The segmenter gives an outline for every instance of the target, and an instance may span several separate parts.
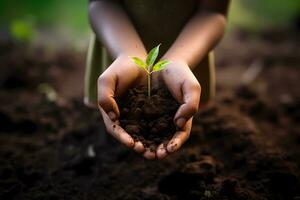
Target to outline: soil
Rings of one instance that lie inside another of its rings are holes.
[[[82,84],[76,76],[84,66],[84,54],[70,49],[60,50],[50,53],[45,49],[30,48],[14,43],[0,42],[1,77],[0,88],[0,199],[31,199],[59,199],[140,200],[170,200],[200,200],[300,200],[300,101],[299,84],[300,70],[299,33],[295,34],[291,33],[273,33],[271,38],[261,35],[253,36],[239,33],[227,37],[217,49],[218,83],[217,96],[215,100],[201,109],[194,119],[190,137],[181,150],[160,161],[148,161],[138,154],[120,144],[106,133],[98,111],[85,107],[82,102],[82,93],[78,90]],[[52,87],[57,93],[58,97],[54,101],[45,92],[38,89],[42,83]]]
[[[133,137],[135,141],[141,141],[144,145],[146,149],[150,149],[150,151],[155,151],[160,144],[167,144],[170,140],[176,131],[176,127],[174,123],[174,117],[179,105],[166,88],[152,89],[150,98],[148,96],[148,92],[147,87],[140,87],[129,90],[118,102],[119,107],[120,105],[120,123],[123,128]]]

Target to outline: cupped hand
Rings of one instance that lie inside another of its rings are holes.
[[[141,142],[135,142],[131,136],[119,125],[119,120],[120,112],[117,104],[114,97],[120,96],[130,88],[136,85],[142,84],[146,82],[145,77],[142,70],[136,66],[128,56],[120,56],[99,76],[98,81],[98,106],[102,116],[107,132],[110,134],[122,143],[140,153],[144,152],[145,148]]]
[[[182,62],[171,62],[163,71],[153,74],[153,82],[154,86],[160,86],[162,82],[165,84],[175,99],[181,104],[174,118],[174,122],[178,128],[178,130],[165,148],[163,144],[159,145],[155,153],[145,149],[144,145],[139,141],[135,142],[131,136],[119,125],[119,120],[120,112],[117,104],[115,100],[115,96],[120,96],[132,87],[139,85],[144,85],[146,82],[146,77],[143,71],[134,64],[128,56],[121,56],[116,59],[101,75],[98,80],[98,104],[108,133],[110,134],[122,143],[140,153],[143,153],[144,157],[148,159],[163,158],[179,149],[188,138],[191,130],[192,122],[192,116],[197,112],[200,98],[201,87],[186,63]]]
[[[180,106],[177,111],[174,117],[174,122],[177,127],[177,131],[167,145],[166,149],[162,143],[159,147],[156,152],[156,157],[161,159],[167,156],[167,155],[176,151],[180,148],[189,137],[192,125],[193,116],[198,110],[199,103],[200,101],[201,87],[199,83],[187,64],[182,61],[176,61],[170,60],[171,62],[166,68],[158,73],[153,77],[156,87],[160,87],[161,83],[163,82],[169,90],[172,95],[180,104]],[[150,152],[146,152],[145,154],[150,154]],[[168,57],[163,59],[168,60]]]

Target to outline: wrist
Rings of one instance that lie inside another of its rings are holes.
[[[177,56],[166,55],[164,56],[163,56],[161,60],[166,60],[170,62],[171,64],[174,63],[180,64],[183,65],[188,65],[186,60],[182,58]]]
[[[179,69],[179,68],[183,69],[181,68],[186,68],[190,70],[190,68],[186,60],[179,57],[173,57],[165,56],[161,58],[163,59],[161,60],[166,60],[170,62],[170,65],[169,63],[163,71],[162,69],[162,74],[161,72],[162,77],[168,76],[169,72],[169,70]]]
[[[147,55],[146,53],[123,53],[119,55],[118,55],[116,59],[118,59],[126,61],[131,61],[132,63],[132,57],[137,57],[145,61],[146,61]]]
[[[128,57],[131,61],[131,57],[137,57],[145,61],[146,61],[147,57],[147,52],[145,51],[129,51],[131,52],[120,53],[122,54],[118,55],[118,58],[127,59]]]

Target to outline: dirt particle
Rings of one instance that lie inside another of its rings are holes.
[[[140,133],[140,129],[138,125],[126,125],[125,129],[127,133],[134,135],[139,134]]]

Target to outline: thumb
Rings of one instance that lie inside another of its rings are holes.
[[[198,81],[185,81],[182,86],[183,98],[183,104],[180,106],[175,115],[174,120],[177,127],[182,128],[184,127],[186,123],[198,110],[199,103],[200,101],[201,87]]]

